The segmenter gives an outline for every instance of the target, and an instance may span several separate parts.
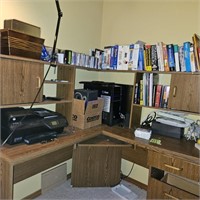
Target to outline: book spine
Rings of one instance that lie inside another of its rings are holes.
[[[145,45],[144,52],[145,66],[145,71],[152,71],[151,56],[151,45]]]
[[[166,45],[167,49],[168,61],[170,71],[175,71],[175,59],[174,52],[174,48],[173,44],[170,44]]]
[[[118,54],[118,45],[115,45],[114,48],[114,56],[113,69],[116,70],[117,68]]]
[[[158,108],[160,107],[160,99],[161,95],[162,85],[157,85],[156,88],[155,101],[155,107]]]
[[[185,72],[186,70],[184,56],[183,46],[180,46],[179,49],[179,55],[180,67],[180,71]]]
[[[190,55],[190,42],[184,42],[183,45],[184,54],[184,58],[186,70],[186,72],[191,72],[191,68]]]
[[[134,44],[133,57],[133,61],[132,70],[137,70],[138,69],[138,65],[139,53],[139,49],[140,45],[138,44]]]
[[[175,69],[176,71],[180,71],[179,58],[179,47],[176,43],[174,46],[174,50],[175,64]]]
[[[143,89],[144,91],[143,86],[143,80],[141,78],[140,83],[140,92],[139,90],[140,94],[140,105],[143,105],[144,101],[143,103],[143,92],[144,94]]]
[[[122,68],[123,64],[123,46],[121,45],[118,46],[118,51],[117,64],[117,70],[122,70],[123,66]]]
[[[144,70],[144,49],[143,45],[140,45],[139,51],[138,64],[138,70]]]
[[[156,45],[157,49],[157,53],[158,63],[158,70],[160,71],[164,71],[164,64],[163,55],[162,42],[158,42]]]
[[[167,108],[168,106],[168,102],[169,96],[170,86],[169,85],[165,85],[164,87],[163,85],[163,93],[161,99],[161,108]]]
[[[169,70],[170,72],[168,60],[168,56],[166,44],[162,43],[163,57],[164,67],[164,71],[168,72]]]
[[[134,44],[131,44],[129,47],[129,58],[128,65],[128,69],[131,70],[133,69],[133,56],[134,48]]]
[[[196,69],[196,65],[194,55],[194,48],[192,44],[190,47],[190,57],[191,71],[193,72],[198,71]]]
[[[158,60],[157,53],[157,49],[156,45],[151,45],[151,61],[152,69],[153,71],[157,71],[158,69]]]
[[[135,85],[134,98],[134,104],[138,104],[140,99],[140,95],[139,91],[140,93],[139,87],[139,83],[136,83]]]

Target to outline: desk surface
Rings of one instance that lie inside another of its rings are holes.
[[[13,184],[32,176],[69,159],[72,158],[73,145],[79,143],[97,136],[101,134],[108,136],[132,145],[134,149],[141,148],[148,152],[148,150],[152,150],[166,155],[170,155],[170,157],[179,157],[192,163],[199,165],[199,152],[194,146],[194,141],[186,141],[184,138],[180,140],[162,136],[153,136],[153,138],[161,139],[161,145],[152,144],[147,140],[136,138],[135,137],[132,130],[124,128],[116,127],[110,127],[103,125],[95,127],[89,129],[72,131],[72,128],[68,127],[66,130],[66,134],[60,136],[54,141],[47,143],[43,144],[39,143],[32,145],[21,144],[15,145],[7,145],[7,144],[0,148],[0,181],[2,184],[0,190],[0,199],[13,199]]]
[[[89,129],[72,131],[72,128],[68,128],[65,135],[61,135],[54,141],[43,144],[39,143],[32,145],[21,144],[15,145],[6,145],[0,148],[0,152],[1,158],[5,159],[8,162],[13,165],[44,155],[74,144],[78,143],[96,136],[100,134],[103,134],[131,144],[135,147],[139,146],[140,147],[166,153],[167,154],[178,156],[192,161],[195,163],[199,164],[199,151],[194,146],[194,141],[188,141],[184,139],[176,139],[168,137],[157,135],[153,135],[152,137],[157,139],[161,139],[161,145],[153,144],[149,142],[149,140],[140,139],[135,137],[132,130],[126,128],[116,127],[110,127],[103,125],[95,127]]]

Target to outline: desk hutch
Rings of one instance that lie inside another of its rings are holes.
[[[101,134],[123,141],[132,146],[122,149],[122,158],[133,162],[149,169],[149,178],[147,192],[148,199],[179,198],[184,198],[188,199],[199,198],[198,194],[194,194],[190,191],[167,182],[165,178],[168,174],[175,175],[175,178],[183,178],[189,185],[194,183],[199,184],[200,180],[199,175],[200,168],[199,159],[199,152],[194,146],[194,142],[183,139],[179,140],[162,136],[158,136],[162,143],[161,145],[152,144],[145,140],[134,137],[132,129],[139,126],[141,114],[142,106],[138,105],[132,103],[131,107],[130,128],[108,127],[103,125],[84,130],[77,130],[73,133],[63,136],[52,142],[45,144],[35,144],[30,146],[22,144],[11,146],[7,144],[0,148],[0,152],[1,156],[0,161],[0,184],[1,182],[0,195],[1,199],[13,199],[13,185],[18,182],[43,171],[71,158],[72,158],[73,145]],[[1,108],[30,105],[41,83],[44,73],[44,65],[49,63],[41,61],[12,56],[0,55],[0,75],[1,91],[0,104]],[[199,98],[200,94],[199,88],[200,82],[200,73],[170,72],[152,72],[158,74],[171,74],[171,83],[170,88],[172,88],[169,99],[169,104],[168,108],[175,110],[180,110],[194,114],[200,114],[200,102]],[[70,127],[72,124],[71,116],[73,103],[73,95],[75,84],[75,73],[77,68],[81,69],[92,70],[80,67],[61,64],[58,64],[57,79],[67,80],[67,82],[53,82],[46,81],[45,84],[56,84],[57,90],[57,96],[63,99],[60,101],[42,101],[43,92],[38,96],[36,105],[52,104],[56,104],[56,111],[62,113],[68,120]],[[140,80],[144,71],[126,71],[123,73],[132,73],[135,78],[135,82]],[[174,96],[174,90],[182,92]]]

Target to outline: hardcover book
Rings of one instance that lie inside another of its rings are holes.
[[[165,46],[167,47],[168,63],[170,71],[175,71],[175,61],[174,48],[173,44],[169,44]]]
[[[180,71],[179,57],[179,46],[176,44],[174,44],[174,51],[175,65],[175,71]]]
[[[200,36],[196,34],[194,34],[192,38],[194,47],[194,54],[196,65],[198,71],[200,71]]]
[[[191,72],[191,68],[190,53],[190,47],[191,43],[189,42],[184,42],[183,44],[184,58],[186,70],[186,72]]]

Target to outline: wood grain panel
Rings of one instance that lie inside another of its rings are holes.
[[[148,165],[152,166],[165,171],[181,176],[188,178],[195,181],[200,181],[200,165],[194,164],[183,159],[176,157],[175,157],[164,155],[158,152],[150,151],[149,150],[148,157]]]
[[[2,158],[0,158],[0,199],[12,199],[13,193],[13,178],[12,180],[13,174],[13,169],[11,165]]]
[[[81,146],[76,147],[73,152],[72,173],[72,185],[76,187],[97,187],[112,186],[118,184],[120,179],[121,159],[121,148],[117,147],[107,147]]]
[[[122,151],[122,158],[129,161],[137,164],[146,168],[148,168],[147,165],[147,157],[148,153],[147,149],[142,148],[138,147],[134,148],[135,147],[131,147],[127,148],[123,148]]]
[[[44,155],[31,160],[26,161],[22,163],[20,163],[14,166],[14,172],[15,170],[14,177],[14,183],[16,183],[27,178],[40,172],[54,166],[71,158],[72,158],[72,155],[73,147],[71,146],[67,147],[65,147],[63,148],[47,154],[48,155]]]
[[[1,66],[0,64],[1,70],[1,104],[6,104],[29,103],[33,101],[36,95],[42,81],[43,75],[43,64],[39,63],[34,63],[27,61],[16,60],[2,59],[1,57]],[[41,103],[43,94],[41,90],[41,92],[36,101]]]
[[[148,185],[147,199],[199,199],[199,197],[183,190],[177,188],[161,181],[157,180],[153,178],[151,178]]]
[[[169,104],[168,108],[173,109],[179,110],[188,111],[196,113],[200,113],[200,92],[199,88],[200,82],[200,75],[192,75],[176,74],[172,74],[170,87]]]

